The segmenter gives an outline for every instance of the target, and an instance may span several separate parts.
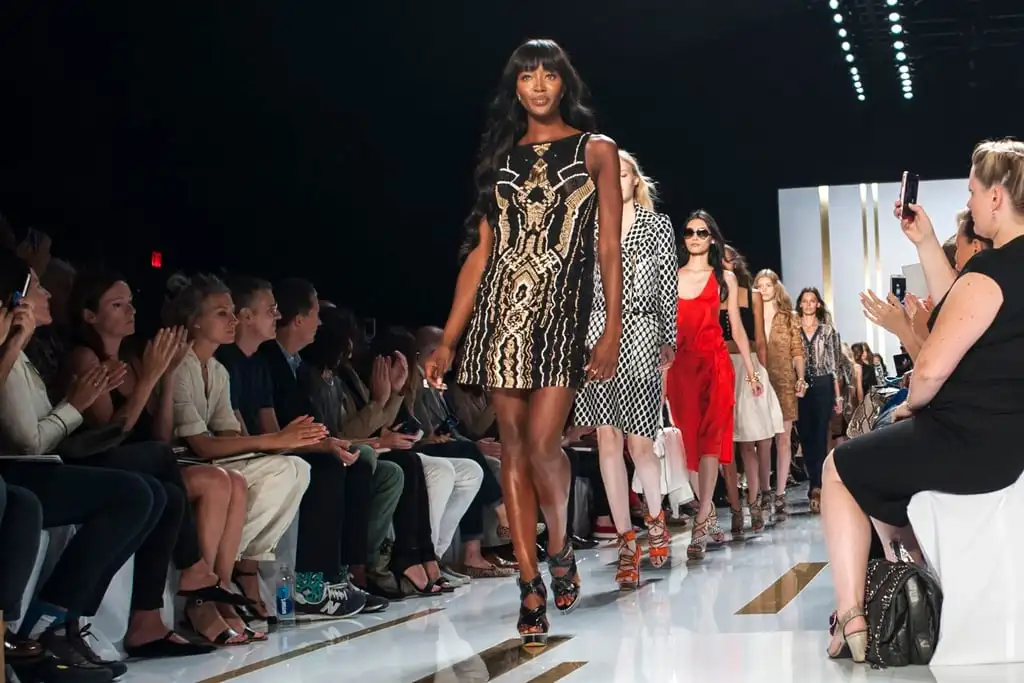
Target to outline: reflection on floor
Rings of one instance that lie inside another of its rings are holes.
[[[395,604],[384,614],[328,623],[302,625],[272,635],[269,643],[243,648],[225,648],[211,655],[192,659],[133,663],[125,681],[132,683],[249,683],[286,681],[290,683],[478,683],[497,680],[501,683],[606,683],[765,683],[863,681],[966,683],[1024,682],[1024,666],[936,670],[916,668],[881,670],[826,660],[827,625],[832,606],[831,578],[818,520],[798,511],[797,515],[776,527],[709,553],[704,563],[686,566],[687,532],[674,537],[672,567],[642,571],[643,586],[638,592],[620,593],[613,586],[615,549],[606,548],[578,553],[584,588],[584,603],[569,616],[551,615],[554,637],[546,649],[534,653],[523,650],[514,634],[519,595],[513,579],[479,581],[443,599],[414,599]]]

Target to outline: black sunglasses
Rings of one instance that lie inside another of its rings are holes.
[[[710,238],[711,234],[709,230],[702,228],[699,229],[685,228],[683,232],[684,238],[690,238],[695,236],[701,239],[705,239]]]

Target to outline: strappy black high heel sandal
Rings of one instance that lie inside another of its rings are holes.
[[[551,587],[554,594],[556,608],[563,614],[569,613],[577,606],[580,596],[579,574],[571,541],[566,537],[562,550],[548,558],[548,565],[551,572]],[[555,569],[569,569],[567,573],[561,576],[555,574]]]
[[[256,600],[245,596],[245,590],[240,581],[240,577],[253,577],[258,576],[258,572],[243,572],[236,569],[232,573],[232,581],[241,593],[246,602],[240,605],[236,605],[239,609],[240,616],[247,622],[256,620],[265,621],[268,625],[274,625],[278,623],[277,614],[271,614],[264,601],[260,597]],[[263,610],[264,614],[260,614],[259,610]]]
[[[542,647],[546,645],[548,640],[549,622],[547,616],[547,590],[539,573],[533,580],[526,582],[518,580],[521,596],[521,604],[517,628],[524,647]],[[531,595],[537,595],[542,601],[538,607],[528,608],[524,602]]]

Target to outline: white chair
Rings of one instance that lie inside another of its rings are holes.
[[[910,521],[927,563],[938,579],[943,591],[940,636],[931,665],[938,666],[1001,664],[1024,661],[1024,591],[1018,586],[1018,573],[1024,562],[1024,546],[1020,541],[1020,524],[1024,517],[1024,476],[1010,487],[993,493],[978,495],[956,495],[925,491],[914,496],[908,510]]]

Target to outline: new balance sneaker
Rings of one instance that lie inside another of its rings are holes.
[[[350,583],[326,583],[319,601],[312,602],[307,592],[295,592],[295,607],[296,617],[314,620],[343,619],[357,615],[363,611],[367,602],[365,593],[357,590]]]

